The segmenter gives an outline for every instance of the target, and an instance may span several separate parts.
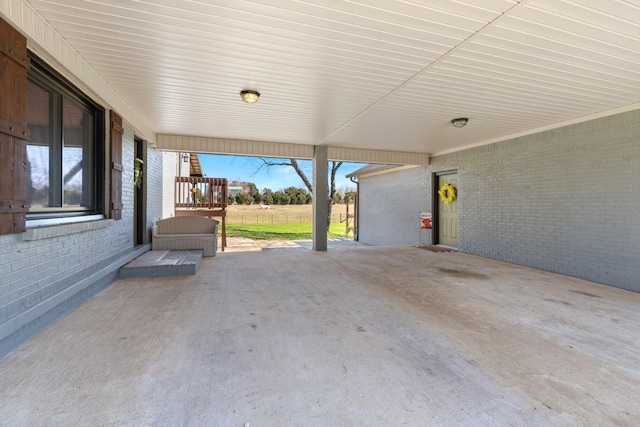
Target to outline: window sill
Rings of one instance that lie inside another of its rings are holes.
[[[111,219],[104,219],[103,215],[93,215],[89,216],[60,218],[41,220],[27,220],[27,229],[23,234],[23,241],[29,241],[40,240],[54,237],[106,228],[112,225],[115,221]]]

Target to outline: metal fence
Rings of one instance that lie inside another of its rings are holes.
[[[313,222],[312,209],[311,205],[307,205],[305,210],[298,209],[292,210],[275,205],[274,208],[260,209],[259,205],[253,205],[256,209],[246,210],[235,210],[235,206],[228,207],[226,216],[227,224],[296,224],[307,223],[309,224]],[[345,208],[341,205],[334,205],[332,212],[332,222],[338,223],[345,217]]]
[[[227,224],[278,224],[301,223],[312,223],[312,214],[279,213],[266,213],[260,212],[256,213],[236,212],[236,213],[228,211],[227,214]]]

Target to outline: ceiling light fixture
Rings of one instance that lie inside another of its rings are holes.
[[[451,121],[452,125],[457,128],[459,128],[464,127],[467,123],[469,119],[467,118],[457,118],[452,120]]]
[[[252,104],[258,101],[260,94],[259,92],[251,90],[242,90],[240,93],[241,96],[243,101],[249,104]]]

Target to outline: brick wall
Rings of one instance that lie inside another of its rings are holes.
[[[433,158],[425,174],[458,169],[458,246],[461,251],[607,284],[640,292],[640,111],[633,111]],[[394,182],[386,182],[383,175],[361,179],[360,238],[364,243],[381,244],[397,241],[402,244],[416,244],[419,239],[414,220],[401,208],[389,206],[402,198],[394,195],[394,191],[402,192],[418,178],[414,170],[385,175]],[[396,212],[392,221],[375,221],[386,209]],[[428,178],[421,190],[430,201],[431,182]],[[414,211],[416,201],[408,201]]]
[[[122,150],[122,159],[124,170],[122,176],[122,200],[123,206],[122,217],[122,221],[128,223],[132,228],[134,213],[134,208],[133,204],[134,198],[133,170],[134,158],[134,134],[130,124],[123,120],[123,128],[124,130],[122,140],[123,145]]]
[[[148,231],[158,219],[162,219],[163,215],[163,207],[164,187],[163,176],[164,164],[163,159],[164,153],[154,149],[150,148],[147,151],[147,164],[146,175],[147,183],[146,190],[147,194],[146,227]]]
[[[63,314],[113,281],[117,276],[117,270],[104,273],[111,267],[133,253],[133,163],[134,143],[132,127],[125,123],[123,139],[123,217],[121,221],[101,220],[29,229],[25,233],[0,236],[0,356]],[[148,176],[148,211],[149,221],[159,218],[160,212],[162,164],[160,152],[149,149],[147,155],[149,169]]]

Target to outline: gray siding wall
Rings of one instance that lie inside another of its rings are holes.
[[[418,167],[410,169],[373,176],[360,181],[359,192],[359,214],[358,237],[360,242],[373,245],[419,245],[430,244],[431,234],[420,229],[420,212],[431,211],[431,177],[426,167]]]
[[[162,218],[174,217],[175,205],[175,177],[178,176],[176,167],[178,154],[175,152],[162,152],[162,171],[163,175],[162,180]]]
[[[640,111],[633,111],[433,158],[425,174],[458,169],[458,204],[459,226],[458,246],[461,251],[563,274],[640,292]],[[399,209],[387,204],[399,200],[386,196],[381,200],[367,195],[360,200],[360,238],[364,243],[383,244],[387,236],[394,234],[405,236],[400,244],[418,242],[415,221],[404,213],[395,215],[393,221],[377,222],[375,226],[380,237],[373,237],[372,221],[377,217],[368,213]],[[375,193],[375,187],[382,185],[384,196],[413,183],[417,172],[407,171],[398,173],[360,179],[361,194]],[[430,194],[432,183],[428,180],[422,191]]]
[[[117,269],[113,266],[120,264],[128,257],[136,256],[133,246],[133,163],[134,141],[132,128],[125,122],[123,140],[123,217],[121,221],[103,220],[42,227],[30,229],[25,233],[0,236],[0,357],[68,311],[100,290],[117,278]],[[159,218],[161,211],[161,153],[150,149],[147,155],[149,166],[149,190],[147,212],[152,219]]]

